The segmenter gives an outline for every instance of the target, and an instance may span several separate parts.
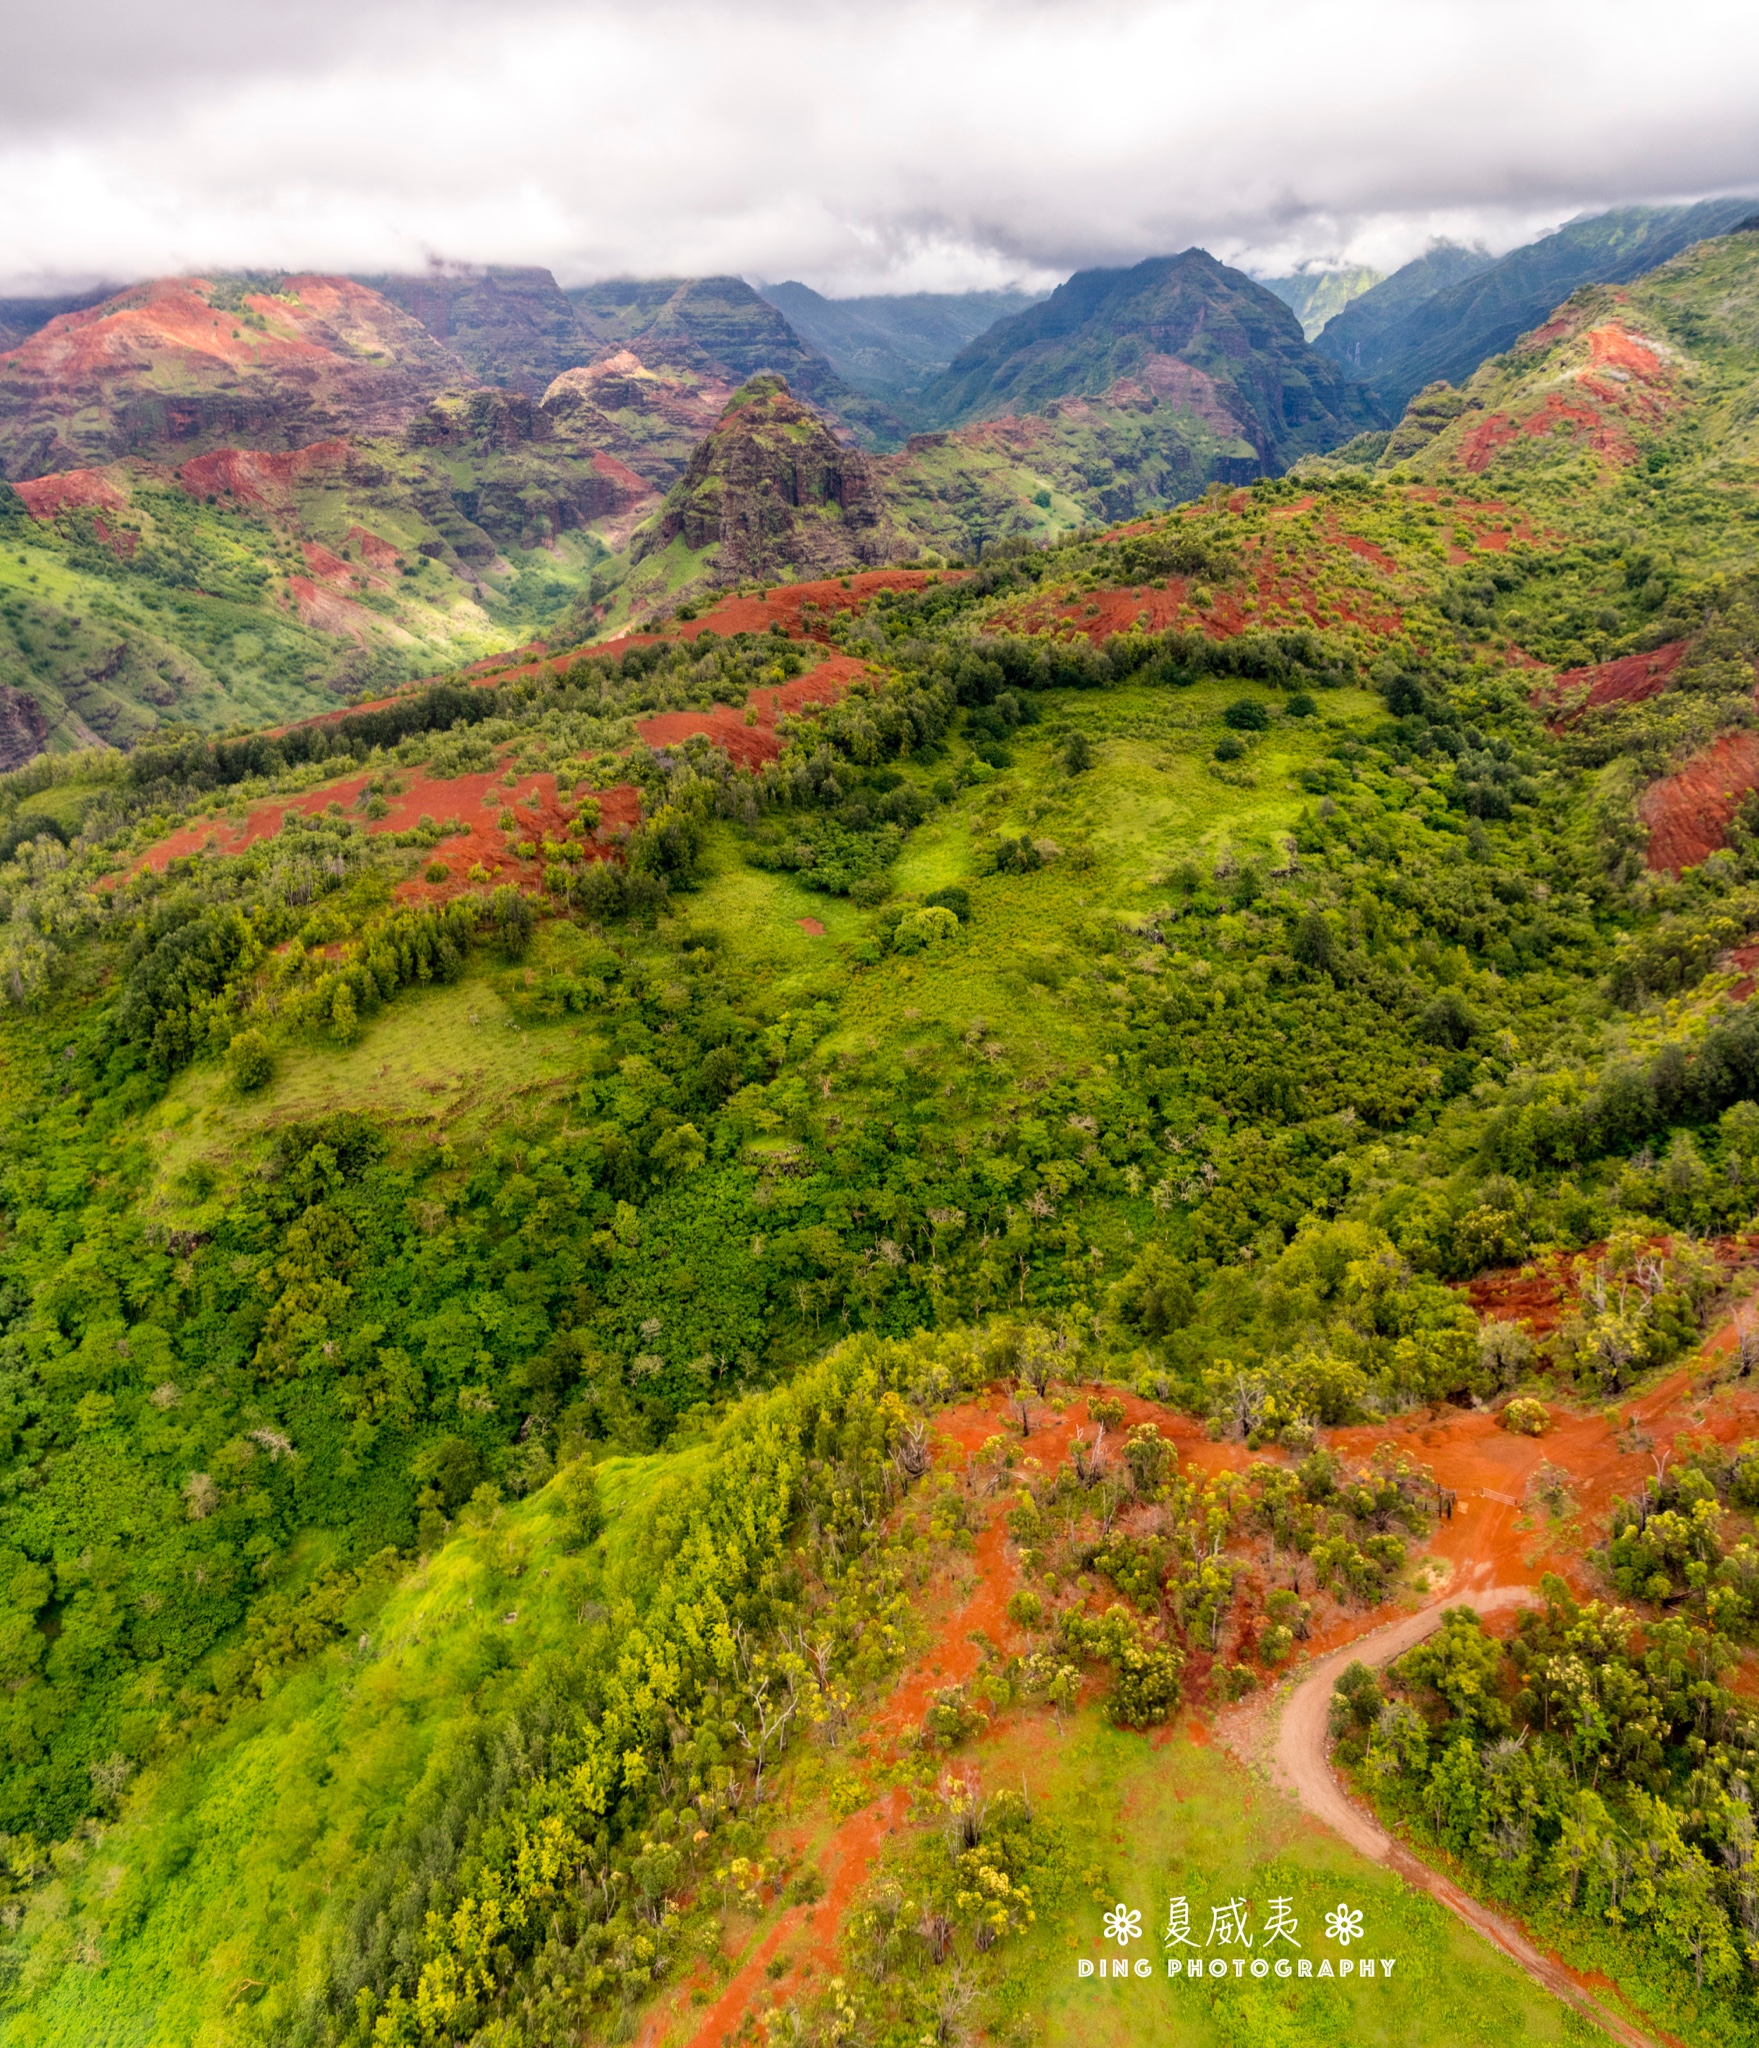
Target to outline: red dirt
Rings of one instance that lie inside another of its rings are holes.
[[[1726,844],[1727,829],[1744,797],[1759,785],[1759,733],[1739,732],[1718,738],[1677,773],[1652,784],[1639,801],[1639,813],[1650,834],[1645,860],[1650,870],[1677,872],[1699,864]]]
[[[1464,1291],[1474,1311],[1482,1318],[1498,1321],[1526,1321],[1535,1335],[1547,1334],[1559,1325],[1570,1302],[1568,1259],[1560,1254],[1534,1265],[1530,1272],[1520,1268],[1509,1268],[1483,1274],[1467,1284]]]
[[[1439,1524],[1423,1548],[1453,1569],[1433,1608],[1464,1600],[1494,1610],[1498,1628],[1552,1568],[1586,1594],[1580,1525],[1562,1533],[1569,1549],[1556,1550],[1545,1528],[1520,1528],[1527,1485],[1543,1461],[1571,1474],[1583,1516],[1597,1522],[1618,1495],[1633,1495],[1654,1470],[1644,1439],[1667,1443],[1683,1429],[1728,1443],[1752,1432],[1759,1419],[1759,1391],[1728,1386],[1710,1392],[1703,1369],[1728,1347],[1725,1329],[1688,1365],[1621,1409],[1629,1430],[1622,1448],[1606,1415],[1560,1413],[1540,1440],[1510,1434],[1491,1413],[1447,1410],[1326,1434],[1327,1445],[1351,1460],[1366,1460],[1385,1443],[1415,1454],[1456,1497],[1453,1516]],[[837,1932],[860,1887],[906,1818],[904,1794],[892,1790],[835,1828],[820,1858],[830,1889],[817,1908],[788,1908],[763,1935],[716,1999],[680,2036],[693,2048],[720,2048],[749,2015],[761,2019],[766,1982],[778,2004],[808,1976],[837,1968]],[[969,1559],[976,1573],[969,1592],[935,1620],[931,1644],[863,1724],[884,1755],[920,1724],[932,1692],[972,1677],[980,1661],[971,1633],[981,1630],[1004,1656],[1020,1644],[1005,1609],[1016,1580],[1007,1548],[1004,1495],[977,1508],[985,1518]],[[968,1783],[979,1773],[981,1753],[1002,1754],[1029,1786],[1049,1743],[1042,1716],[1010,1708],[998,1715],[956,1768]],[[1126,1424],[1152,1419],[1175,1444],[1182,1469],[1241,1469],[1253,1457],[1240,1444],[1212,1442],[1193,1420],[1125,1394]],[[999,1389],[936,1418],[936,1466],[957,1470],[990,1436],[1011,1433]],[[1342,1609],[1322,1618],[1304,1654],[1317,1661],[1390,1625],[1421,1634],[1423,1621],[1396,1604],[1368,1613]],[[1014,1444],[1049,1472],[1066,1457],[1077,1429],[1089,1428],[1082,1389],[1075,1388],[1062,1417],[1041,1406],[1030,1437]],[[1407,1881],[1449,1893],[1442,1902],[1505,1946],[1526,1942],[1519,1928],[1485,1929],[1479,1908],[1401,1849],[1393,1861]],[[638,2041],[652,2048],[678,2024],[682,1987],[648,2018]],[[1567,1981],[1592,1993],[1608,1988],[1542,1957],[1536,1971],[1557,1990]],[[1260,1699],[1222,1718],[1237,1745],[1264,1711]],[[1156,1731],[1150,1742],[1211,1739],[1204,1719]],[[1507,1275],[1486,1277],[1485,1303],[1512,1306],[1516,1286]],[[799,1937],[778,1979],[768,1979],[768,1965]],[[1207,1660],[1193,1659],[1189,1675],[1196,1692]]]
[[[322,589],[308,577],[293,576],[287,579],[287,588],[300,623],[320,631],[352,637],[358,642],[364,642],[371,627],[379,621],[373,612],[333,592]],[[337,567],[346,571],[346,565],[337,562]]]
[[[1745,1001],[1752,995],[1759,972],[1759,945],[1749,945],[1731,949],[1722,956],[1718,964],[1722,970],[1736,973],[1741,977],[1728,992],[1732,1000]]]
[[[1687,651],[1688,643],[1680,639],[1649,652],[1558,674],[1551,686],[1535,692],[1532,700],[1537,708],[1548,702],[1557,714],[1553,729],[1558,729],[1588,711],[1644,701],[1662,692]],[[1576,700],[1578,690],[1585,693]]]
[[[274,511],[286,511],[293,506],[295,486],[306,479],[346,467],[351,452],[347,440],[329,439],[284,452],[225,447],[183,463],[176,473],[178,481],[193,497],[228,496]]]
[[[969,572],[886,569],[853,573],[845,583],[839,579],[777,585],[762,597],[727,593],[697,618],[668,627],[667,634],[692,641],[708,630],[724,637],[740,632],[765,633],[776,623],[784,624],[792,637],[828,638],[828,614],[840,611],[856,612],[871,603],[882,590],[914,591],[933,581],[954,582]],[[808,606],[816,607],[819,617],[807,617]],[[633,641],[656,636],[630,636]]]
[[[400,884],[396,893],[401,901],[443,902],[473,887],[467,870],[480,862],[494,882],[535,888],[542,882],[542,857],[522,861],[512,849],[520,840],[558,839],[577,806],[559,801],[554,775],[546,772],[523,775],[516,784],[503,787],[496,770],[441,781],[416,770],[397,774],[406,787],[385,816],[364,822],[367,835],[410,830],[426,815],[442,823],[454,818],[464,819],[467,831],[444,838],[430,856],[447,864],[449,877],[435,884],[417,876]],[[289,799],[276,799],[255,806],[240,825],[208,819],[191,824],[152,848],[128,869],[130,875],[147,868],[161,873],[173,858],[207,852],[230,855],[277,833],[288,814],[318,816],[334,802],[350,813],[369,780],[363,771]],[[631,831],[639,821],[639,796],[631,785],[622,785],[594,796],[602,814],[592,858],[610,857],[614,833]],[[518,823],[512,832],[503,832],[496,821],[502,807],[514,810]],[[492,791],[502,801],[492,806],[482,800]],[[521,800],[533,793],[540,799],[534,808]]]
[[[820,920],[812,917],[802,917],[796,920],[798,926],[808,937],[825,937],[826,929]]]
[[[364,588],[382,590],[389,587],[385,576],[370,570],[363,570],[350,561],[342,559],[320,543],[308,540],[302,543],[302,553],[311,578],[349,590]]]
[[[357,549],[361,557],[371,568],[387,575],[396,571],[403,560],[400,550],[393,544],[358,524],[352,524],[347,531],[346,544]]]
[[[449,838],[434,852],[452,871],[443,883],[407,880],[396,890],[400,900],[443,901],[472,887],[467,870],[480,863],[495,882],[514,882],[534,890],[541,885],[543,861],[521,862],[511,849],[520,839],[559,839],[572,809],[559,805],[552,774],[527,775],[505,791],[504,805],[516,808],[520,824],[511,835],[489,822],[499,810],[481,802],[502,771],[499,765],[486,773],[439,781],[417,771],[397,771],[407,790],[385,817],[365,823],[368,834],[411,829],[424,814],[441,821],[456,816],[469,821],[468,833]],[[746,707],[661,713],[636,723],[638,737],[653,747],[675,745],[694,733],[705,733],[736,762],[753,767],[776,757],[784,749],[778,723],[835,702],[867,668],[853,657],[835,655],[801,677],[751,693]],[[241,826],[205,819],[185,827],[140,856],[125,873],[129,876],[149,867],[161,873],[172,858],[201,852],[234,853],[277,832],[289,811],[314,816],[336,801],[347,810],[358,798],[368,778],[359,772],[290,799],[275,799],[256,806]],[[639,794],[632,785],[622,784],[594,795],[602,812],[597,857],[608,857],[612,832],[625,836],[640,823]],[[373,615],[301,577],[290,584],[302,596],[301,617],[308,605],[369,618]],[[543,663],[531,662],[493,675],[492,683],[529,672]],[[535,811],[515,802],[532,790],[541,798]],[[342,708],[311,723],[330,722],[364,706]],[[546,652],[541,641],[516,653]],[[574,658],[572,652],[554,659],[557,667]],[[122,876],[111,876],[103,886],[115,886]],[[351,566],[328,557],[344,573]]]
[[[198,277],[160,279],[130,288],[89,309],[58,316],[4,357],[9,383],[33,381],[45,392],[115,383],[161,381],[165,368],[207,388],[236,388],[240,376],[286,374],[303,392],[332,379],[359,387],[361,379],[408,380],[400,361],[415,330],[411,321],[368,287],[338,276],[301,275],[283,278],[276,293],[247,295],[245,308],[256,323],[206,303],[211,281]],[[438,364],[428,363],[422,370],[429,381],[438,375]]]
[[[1655,425],[1673,408],[1675,372],[1656,347],[1614,322],[1587,334],[1588,363],[1573,376],[1577,402],[1553,389],[1531,407],[1489,414],[1469,427],[1460,444],[1460,460],[1469,471],[1482,471],[1500,450],[1522,436],[1537,437],[1559,432],[1583,438],[1592,451],[1622,465],[1633,461],[1638,451],[1626,421]],[[1566,338],[1575,331],[1573,322],[1559,321],[1537,331],[1530,341],[1539,343]]]
[[[126,494],[102,469],[78,469],[48,475],[16,483],[13,487],[32,518],[50,521],[69,509],[123,510],[128,502]]]
[[[675,744],[694,734],[705,734],[738,765],[754,767],[779,755],[785,745],[776,728],[780,719],[801,716],[837,701],[854,681],[868,672],[865,664],[851,656],[834,656],[807,673],[778,686],[766,686],[750,693],[745,707],[717,705],[706,711],[695,710],[661,713],[639,721],[635,730],[651,747]]]

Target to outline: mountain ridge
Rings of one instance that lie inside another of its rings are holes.
[[[1250,442],[1260,466],[1270,469],[1378,423],[1377,403],[1306,344],[1294,313],[1270,291],[1200,249],[1150,260],[1129,269],[1079,272],[1039,305],[997,326],[967,348],[923,394],[924,409],[948,426],[1008,412],[1040,410],[1063,398],[1100,399],[1116,389],[1148,403],[1162,399]]]
[[[1381,325],[1374,292],[1346,308],[1320,335],[1315,346],[1373,386],[1389,406],[1402,406],[1421,386],[1438,380],[1460,384],[1488,357],[1507,347],[1582,284],[1625,282],[1658,266],[1695,241],[1725,232],[1753,210],[1752,198],[1703,201],[1691,206],[1623,208],[1585,217],[1431,292]]]

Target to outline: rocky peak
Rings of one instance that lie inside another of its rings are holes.
[[[821,575],[889,560],[900,543],[889,524],[874,465],[860,449],[844,444],[814,409],[794,398],[781,374],[756,375],[734,394],[713,430],[695,451],[685,475],[668,496],[655,522],[636,541],[634,553],[638,562],[680,539],[691,552],[713,549],[716,581],[778,576],[786,570]]]

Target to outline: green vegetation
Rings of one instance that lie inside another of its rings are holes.
[[[1463,383],[1484,362],[1534,327],[1580,286],[1625,283],[1654,270],[1705,237],[1725,235],[1753,212],[1753,199],[1737,197],[1672,207],[1626,207],[1574,222],[1493,262],[1480,251],[1449,249],[1431,253],[1342,310],[1320,342],[1321,352],[1366,381],[1390,408],[1403,405],[1434,379]]]
[[[1759,1034],[1722,959],[1751,934],[1759,863],[1750,815],[1701,866],[1649,872],[1637,802],[1655,773],[1750,718],[1748,564],[1704,504],[1744,505],[1703,424],[1738,438],[1755,242],[1697,251],[1632,291],[1633,317],[1698,328],[1702,379],[1633,456],[1585,472],[1574,441],[1522,436],[1481,483],[1460,467],[1464,412],[1396,472],[1335,461],[1126,532],[1011,546],[826,623],[865,672],[765,746],[637,745],[638,714],[726,705],[811,675],[821,649],[768,632],[621,648],[276,734],[168,735],[121,758],[36,764],[1,783],[0,1379],[6,2023],[15,2039],[532,2044],[627,2035],[815,1881],[768,1829],[786,1785],[815,1816],[905,1785],[925,1819],[849,1911],[844,1980],[799,1992],[802,2025],[850,2041],[956,2021],[1081,2037],[1067,1916],[1151,1876],[1267,1898],[1343,1863],[1270,1809],[1250,1841],[1217,1841],[1220,1763],[1162,1751],[1199,1810],[1179,1821],[1130,1734],[1242,1696],[1288,1665],[1314,1620],[1395,1597],[1442,1496],[1399,1448],[1343,1455],[1327,1431],[1493,1402],[1515,1434],[1611,1399],[1692,1346],[1725,1295],[1720,1236],[1750,1224],[1759,1165]],[[1750,1454],[1703,1451],[1614,1515],[1591,1571],[1624,1613],[1553,1600],[1503,1650],[1466,1624],[1346,1693],[1364,1773],[1486,1889],[1593,1935],[1655,2023],[1706,2043],[1752,2031],[1748,1719],[1728,1675],[1753,1638]],[[940,1672],[894,1756],[870,1724],[995,1523],[1024,1647]],[[1463,1980],[1505,2031],[1538,2009],[1424,1905],[1351,1870],[1412,1963],[1402,2038],[1443,2038]],[[980,1804],[940,1774],[1004,1709],[1075,1731],[1054,1784]],[[1688,643],[1651,703],[1559,716],[1532,665],[1646,651]],[[1566,1283],[1555,1329],[1481,1321],[1457,1282],[1531,1260]],[[1192,2038],[1325,2037],[1270,1987],[1188,2008]],[[510,833],[531,815],[523,888],[461,858],[465,779]],[[1093,1773],[1153,1817],[1138,1852],[1100,1844]],[[163,854],[295,797],[307,804],[237,853]],[[1012,1417],[960,1459],[935,1432],[996,1386]],[[1214,1461],[1184,1457],[1125,1395],[1197,1418]],[[1525,1846],[1505,1857],[1491,1783],[1524,1786]],[[1659,1841],[1655,1926],[1620,1859]],[[1603,1878],[1641,1931],[1598,1932]],[[1542,365],[1495,371],[1510,406]],[[389,815],[418,772],[431,812]]]

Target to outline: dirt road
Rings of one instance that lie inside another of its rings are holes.
[[[1515,1961],[1530,1977],[1629,2048],[1658,2048],[1660,2038],[1643,2032],[1616,2015],[1560,1964],[1540,1951],[1516,1924],[1497,1915],[1411,1855],[1343,1792],[1328,1757],[1328,1712],[1335,1681],[1353,1660],[1381,1667],[1435,1630],[1445,1606],[1468,1605],[1483,1614],[1535,1600],[1531,1586],[1467,1586],[1330,1653],[1316,1662],[1285,1702],[1273,1754],[1273,1774],[1301,1805],[1363,1855],[1389,1866],[1410,1884],[1425,1891]]]

